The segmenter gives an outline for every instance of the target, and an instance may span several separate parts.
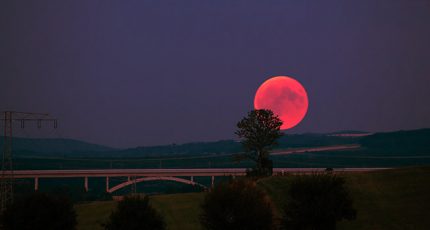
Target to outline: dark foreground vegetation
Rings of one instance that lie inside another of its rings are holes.
[[[148,196],[140,197],[142,196],[128,196],[118,203],[117,207],[111,214],[108,219],[107,223],[101,225],[107,230],[137,230],[141,229],[150,230],[161,230],[165,229],[165,223],[163,217],[149,204],[149,200]]]
[[[200,219],[203,228],[210,230],[226,230],[247,229],[251,230],[274,229],[274,217],[272,204],[270,200],[267,196],[261,189],[257,187],[255,181],[241,179],[231,181],[228,183],[221,183],[205,196],[205,198],[201,207],[202,211]]]
[[[349,189],[353,202],[353,206],[357,213],[356,219],[351,221],[345,220],[338,222],[337,229],[357,230],[361,229],[402,230],[406,229],[427,230],[430,225],[430,195],[430,167],[421,167],[419,168],[406,168],[375,172],[355,174],[341,174],[345,180],[345,184]],[[200,224],[201,206],[207,193],[188,193],[186,194],[178,194],[151,196],[150,203],[164,216],[168,229],[178,230],[182,229],[195,230],[203,229]],[[287,195],[294,176],[274,176],[258,180],[257,187],[264,190],[274,205],[274,214],[277,219],[284,217],[284,209],[290,199]],[[78,216],[78,229],[86,230],[93,229],[103,229],[99,224],[105,222],[116,205],[114,201],[88,203],[76,205]]]
[[[201,224],[204,229],[213,230],[232,230],[236,229],[259,230],[279,229],[302,230],[310,229],[331,230],[335,230],[338,222],[342,220],[352,220],[356,218],[356,211],[353,207],[353,201],[348,189],[343,178],[330,173],[319,174],[295,176],[288,182],[289,189],[283,195],[289,198],[285,205],[283,205],[282,210],[284,214],[275,218],[272,202],[265,192],[256,186],[255,181],[248,179],[235,180],[225,183],[219,185],[206,195],[202,205],[202,213],[200,217]]]
[[[72,202],[66,197],[61,195],[41,193],[36,192],[22,196],[16,197],[13,203],[5,211],[1,217],[1,223],[4,229],[9,230],[74,230],[77,224],[75,211]]]
[[[353,206],[353,201],[348,188],[346,186],[344,178],[330,173],[325,174],[301,175],[294,177],[291,181],[289,190],[287,195],[289,198],[283,209],[284,214],[282,220],[282,224],[285,229],[293,229],[295,230],[308,229],[331,230],[336,229],[337,223],[342,220],[354,220],[356,217],[356,211]]]

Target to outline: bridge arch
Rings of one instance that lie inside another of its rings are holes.
[[[112,193],[120,189],[133,184],[136,183],[138,183],[146,181],[155,181],[159,180],[170,181],[174,181],[178,182],[195,186],[196,185],[206,189],[207,187],[199,183],[192,181],[194,180],[189,180],[181,178],[173,177],[140,177],[142,178],[137,178],[133,180],[129,180],[114,186],[113,187],[108,189],[107,191],[108,193]]]

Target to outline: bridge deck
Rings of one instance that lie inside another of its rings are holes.
[[[146,176],[150,177],[159,176],[175,176],[173,177],[182,176],[242,176],[246,174],[246,168],[207,168],[185,169],[174,169],[168,168],[170,169],[94,169],[72,170],[16,170],[12,173],[14,178],[33,178],[37,177],[42,178],[90,177],[111,177],[134,176]],[[325,168],[274,168],[273,170],[274,174],[279,173],[304,173],[321,172],[325,170]],[[364,172],[387,169],[389,168],[336,168],[332,171],[339,172]],[[4,171],[0,178],[12,176],[10,171]]]

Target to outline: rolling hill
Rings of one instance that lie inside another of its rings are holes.
[[[44,154],[52,154],[57,153],[67,154],[79,152],[99,152],[116,151],[116,149],[109,147],[105,146],[72,139],[64,139],[56,138],[48,139],[24,138],[14,137],[13,140],[13,146],[12,144],[13,151],[19,155],[22,153]],[[4,140],[3,136],[0,136],[0,148],[3,149]]]

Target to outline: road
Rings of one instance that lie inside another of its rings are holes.
[[[271,155],[283,155],[299,153],[311,152],[330,151],[349,150],[353,149],[357,149],[361,147],[361,146],[357,144],[352,144],[354,145],[339,145],[329,146],[325,146],[310,148],[300,148],[294,149],[284,150],[273,152],[272,151]]]

